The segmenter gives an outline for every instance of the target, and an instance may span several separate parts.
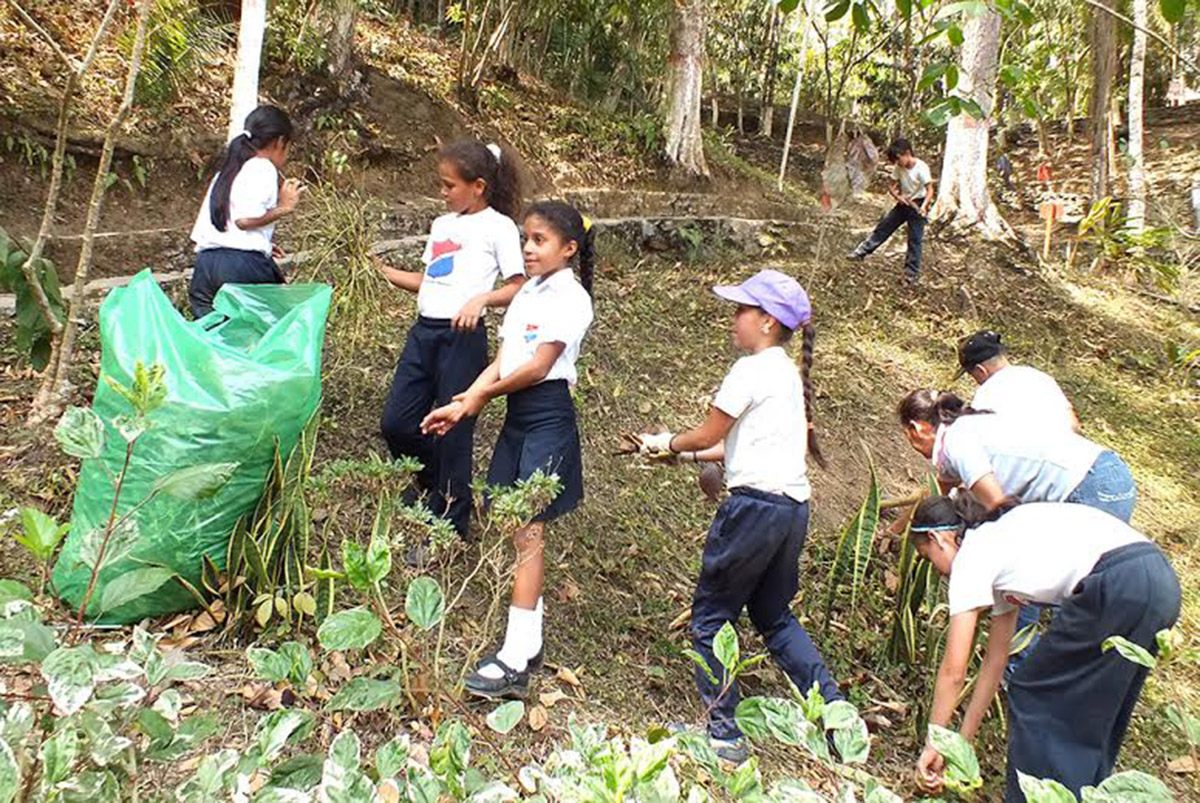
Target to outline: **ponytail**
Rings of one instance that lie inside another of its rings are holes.
[[[960,541],[967,530],[973,529],[987,522],[996,521],[1019,504],[1013,496],[1006,496],[997,507],[990,510],[986,508],[970,493],[960,493],[955,496],[938,495],[927,497],[917,504],[909,525],[909,540],[916,544],[922,543],[928,540],[932,531],[949,529],[958,531]]]
[[[914,422],[926,422],[933,426],[950,425],[961,416],[987,413],[972,408],[953,392],[947,391],[939,392],[927,389],[913,390],[902,399],[897,408],[897,413],[901,423],[906,426]]]
[[[519,211],[522,194],[521,167],[516,152],[507,146],[492,144],[486,145],[476,140],[459,140],[443,148],[439,154],[439,161],[452,163],[460,177],[468,183],[483,179],[485,187],[484,197],[490,207],[515,220]]]
[[[526,218],[535,216],[543,220],[560,236],[566,241],[574,241],[577,245],[576,258],[579,264],[579,277],[580,283],[591,297],[593,289],[595,254],[594,241],[595,233],[592,221],[566,202],[555,200],[546,200],[533,203],[525,213]]]
[[[819,447],[813,423],[814,409],[814,392],[811,378],[815,332],[811,321],[806,321],[801,325],[802,337],[802,347],[801,374],[807,424],[807,452],[822,469],[827,468],[827,463]]]
[[[274,106],[260,106],[248,115],[245,122],[245,130],[231,141],[225,151],[219,173],[211,191],[210,204],[210,218],[213,225],[218,231],[226,231],[230,216],[230,196],[233,183],[243,166],[260,150],[266,148],[280,138],[289,143],[294,129],[286,113]]]

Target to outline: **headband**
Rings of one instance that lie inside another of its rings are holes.
[[[585,232],[589,232],[591,229],[593,224],[591,219],[585,215],[581,215],[583,226]]]
[[[926,533],[944,530],[959,530],[964,529],[963,525],[947,524],[939,524],[935,525],[926,525],[910,526],[909,533]]]
[[[253,140],[253,136],[252,132],[248,129],[244,129],[240,134],[249,140]]]
[[[502,158],[502,152],[500,146],[495,143],[490,143],[485,146],[498,162],[500,162]]]

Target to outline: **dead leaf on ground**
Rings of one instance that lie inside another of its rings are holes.
[[[577,584],[568,579],[556,592],[556,597],[559,602],[566,603],[572,602],[581,595],[581,591]]]
[[[548,721],[548,713],[543,705],[536,705],[529,710],[528,717],[528,723],[531,731],[538,732],[545,728]]]
[[[885,572],[885,584],[888,591],[893,594],[896,593],[899,587],[899,577],[893,572],[889,570]]]
[[[283,707],[283,692],[266,684],[251,683],[231,692],[244,698],[248,706],[262,710],[271,711],[277,710]]]
[[[389,778],[382,781],[379,785],[377,791],[380,800],[384,803],[399,803],[401,797],[398,785],[395,779]]]
[[[1169,762],[1167,766],[1168,771],[1177,774],[1189,774],[1196,773],[1200,768],[1195,757],[1191,756],[1183,756]]]
[[[547,692],[544,692],[539,695],[539,700],[542,706],[548,709],[569,697],[559,689],[554,689]]]
[[[343,653],[339,652],[332,652],[326,662],[326,675],[329,679],[343,682],[347,682],[353,678],[353,672],[347,662]]]
[[[561,665],[557,670],[556,675],[557,679],[568,684],[573,687],[578,689],[582,689],[582,684],[577,675],[575,670]]]

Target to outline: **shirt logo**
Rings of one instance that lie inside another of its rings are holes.
[[[460,245],[450,240],[434,241],[432,248],[433,261],[427,266],[426,275],[433,278],[440,278],[450,275],[454,269],[454,253],[461,249]]]
[[[538,333],[538,324],[526,324],[524,337],[525,343],[531,343],[536,341]]]

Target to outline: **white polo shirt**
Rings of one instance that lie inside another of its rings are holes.
[[[261,252],[271,257],[274,223],[259,228],[243,230],[238,228],[234,221],[241,219],[261,217],[278,204],[279,174],[273,163],[265,157],[253,157],[244,164],[232,183],[230,194],[230,215],[224,231],[218,230],[211,221],[211,194],[216,178],[210,184],[191,234],[196,251],[224,248]]]
[[[1121,546],[1149,540],[1116,517],[1086,505],[1045,502],[1020,505],[996,520],[967,531],[952,565],[948,591],[949,615],[991,606],[993,616],[998,616],[1027,603],[1056,606],[1072,594],[1078,583],[1091,572],[1104,554]]]
[[[785,495],[799,502],[807,501],[812,493],[806,471],[807,421],[802,382],[797,366],[782,347],[775,346],[739,359],[726,376],[713,402],[713,406],[736,419],[724,441],[727,488],[750,487],[764,492]]]
[[[426,268],[418,294],[418,309],[422,316],[440,319],[452,319],[469,299],[494,289],[498,276],[507,279],[525,274],[519,229],[511,218],[488,207],[474,214],[449,213],[436,218],[432,225],[423,257]]]
[[[1046,373],[1026,365],[1009,365],[990,376],[977,389],[970,405],[977,410],[987,410],[1010,417],[1019,417],[1024,426],[1044,426],[1074,431],[1073,408],[1056,381]]]
[[[1104,448],[1070,431],[1027,426],[1021,419],[998,414],[982,413],[963,416],[950,425],[938,427],[931,460],[938,475],[969,489],[987,473],[994,474],[1003,491],[1023,502],[1063,501],[1084,478]]]
[[[569,268],[563,268],[548,276],[532,278],[523,284],[507,310],[499,334],[503,342],[500,354],[500,379],[506,378],[531,359],[542,343],[562,343],[565,347],[542,382],[563,379],[573,386],[577,380],[576,364],[583,339],[593,320],[592,299]]]
[[[916,158],[912,168],[905,169],[898,164],[894,165],[893,174],[894,179],[899,183],[901,195],[911,200],[926,197],[926,185],[932,182],[932,175],[928,164],[923,160]]]

